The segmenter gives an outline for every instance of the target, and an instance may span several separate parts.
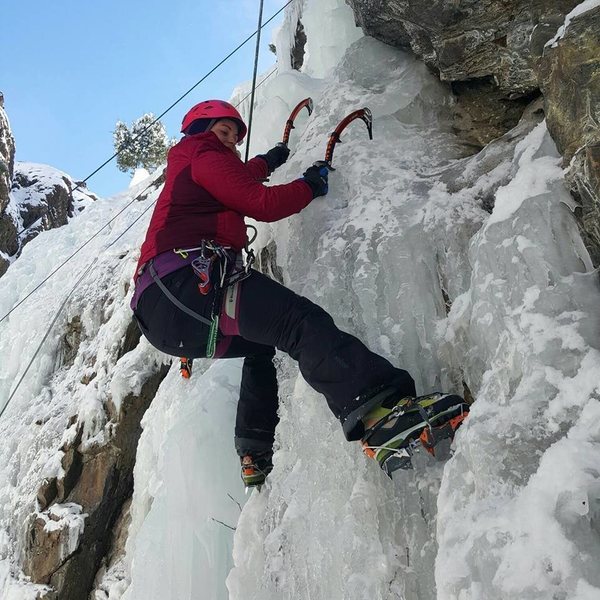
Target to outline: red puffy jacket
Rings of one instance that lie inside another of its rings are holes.
[[[152,216],[141,251],[138,268],[156,255],[174,248],[198,247],[202,239],[209,240],[240,250],[248,243],[244,216],[251,217],[258,221],[273,222],[297,213],[309,204],[313,198],[310,186],[300,179],[284,185],[266,186],[258,181],[268,176],[267,162],[258,156],[245,164],[210,131],[191,136],[186,136],[169,151],[165,183]]]

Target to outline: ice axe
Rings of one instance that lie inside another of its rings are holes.
[[[303,108],[307,109],[309,116],[313,113],[313,100],[309,97],[298,103],[296,107],[292,111],[286,122],[283,135],[282,141],[277,143],[275,147],[282,147],[287,149],[290,136],[291,130],[295,128],[294,125],[295,120]],[[268,177],[263,179],[258,179],[258,181],[265,182],[269,181]]]
[[[325,154],[325,159],[314,163],[318,167],[326,167],[331,171],[335,170],[332,166],[333,155],[336,144],[341,143],[341,135],[348,125],[355,120],[359,119],[363,121],[367,127],[369,138],[370,140],[374,139],[372,130],[373,120],[372,114],[369,108],[365,107],[357,110],[349,114],[343,119],[339,123],[329,138]]]
[[[279,146],[288,146],[291,130],[295,128],[294,126],[294,122],[296,118],[303,108],[307,109],[309,116],[313,113],[313,100],[309,97],[303,100],[294,108],[286,122],[282,141],[277,144]]]

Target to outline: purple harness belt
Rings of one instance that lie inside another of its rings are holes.
[[[171,250],[161,253],[152,259],[157,276],[161,279],[171,273],[179,269],[191,264],[193,260],[202,254],[200,250],[194,251],[189,251],[186,258],[185,258]],[[155,282],[147,267],[148,263],[145,263],[140,269],[142,272],[137,279],[135,285],[135,290],[130,304],[131,308],[135,311],[140,297],[144,290]]]

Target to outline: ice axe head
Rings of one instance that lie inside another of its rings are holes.
[[[372,114],[369,108],[365,107],[351,113],[347,116],[339,123],[334,131],[329,138],[325,155],[325,162],[330,170],[334,170],[331,165],[336,144],[341,142],[340,136],[347,126],[353,121],[357,119],[361,119],[367,127],[369,138],[371,141],[373,138],[373,134],[372,130],[373,120]]]
[[[309,116],[313,113],[313,102],[310,97],[303,100],[294,108],[286,122],[282,142],[279,143],[288,146],[291,131],[294,127],[294,122],[297,116],[303,108],[307,109]]]

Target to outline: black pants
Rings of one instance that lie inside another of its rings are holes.
[[[347,440],[359,440],[363,430],[360,418],[369,408],[368,399],[372,392],[385,386],[393,387],[401,396],[415,395],[414,381],[407,372],[394,367],[384,358],[372,352],[355,337],[338,329],[330,315],[314,303],[254,270],[249,278],[239,283],[237,328],[238,335],[222,335],[218,347],[218,358],[245,357],[235,430],[237,451],[241,454],[262,448],[270,450],[278,420],[277,411],[278,404],[276,372],[272,361],[276,348],[287,353],[298,362],[300,371],[309,385],[324,395],[333,414],[342,421]],[[135,314],[142,332],[155,347],[168,354],[193,358],[206,356],[206,343],[208,327],[180,310],[153,284],[144,291],[139,300]],[[161,279],[168,289],[185,305],[209,319],[215,294],[202,296],[197,289],[198,279],[189,265]]]

